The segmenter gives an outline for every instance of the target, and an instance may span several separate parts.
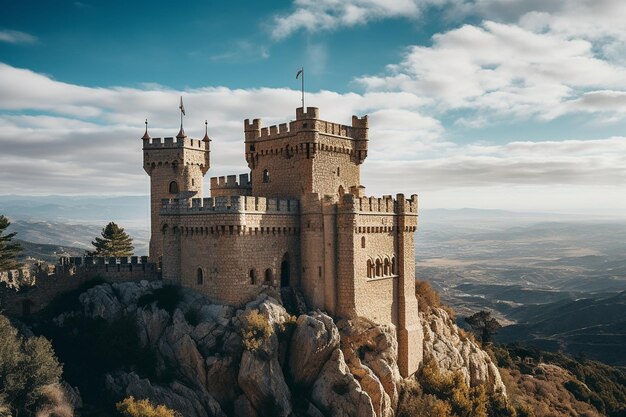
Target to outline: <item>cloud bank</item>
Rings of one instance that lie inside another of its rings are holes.
[[[262,117],[265,125],[280,123],[294,118],[294,109],[299,103],[299,91],[284,89],[234,89],[215,87],[179,91],[157,86],[141,88],[95,88],[60,82],[42,74],[2,64],[0,69],[0,160],[3,174],[0,178],[0,194],[63,194],[100,193],[148,194],[148,178],[141,168],[141,140],[144,118],[148,117],[150,134],[154,137],[175,135],[178,129],[178,99],[183,94],[187,113],[184,130],[191,136],[202,137],[205,119],[209,120],[209,133],[213,140],[211,177],[247,171],[243,154],[242,118]],[[525,187],[593,187],[597,190],[604,189],[611,195],[616,189],[623,190],[626,183],[626,137],[599,138],[595,140],[537,141],[518,141],[497,145],[481,143],[460,145],[448,140],[442,121],[422,111],[427,103],[419,90],[381,91],[373,88],[361,94],[323,91],[309,95],[309,103],[320,107],[323,119],[349,123],[351,114],[370,114],[370,155],[363,167],[363,181],[372,195],[394,192],[420,192],[430,194],[442,205],[465,194],[473,197],[474,201],[465,201],[465,206],[480,206],[475,199],[481,192],[498,187],[508,188],[510,193]],[[577,100],[587,100],[586,106],[601,106],[606,95],[587,94]],[[613,202],[626,208],[624,194]],[[610,100],[623,100],[620,94]]]

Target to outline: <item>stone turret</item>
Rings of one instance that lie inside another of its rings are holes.
[[[178,137],[150,138],[146,131],[143,140],[143,168],[150,177],[151,189],[151,234],[149,254],[151,262],[158,262],[163,252],[163,241],[159,228],[161,203],[162,199],[174,198],[179,195],[203,197],[203,178],[210,166],[210,140],[193,139],[186,136],[181,128]],[[206,132],[204,136],[208,139]]]

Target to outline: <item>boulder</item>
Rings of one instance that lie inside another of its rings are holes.
[[[228,356],[224,357],[218,357],[214,356],[207,358],[205,362],[207,375],[206,380],[206,388],[209,394],[217,400],[223,408],[226,408],[227,404],[231,403],[237,398],[237,393],[238,363],[234,363],[233,358]]]
[[[345,362],[343,354],[340,349],[335,349],[321,371],[313,386],[311,394],[311,400],[317,408],[330,417],[376,417],[370,396],[361,388],[360,384],[356,381]]]
[[[141,399],[146,398],[155,404],[162,404],[172,409],[177,411],[186,417],[226,417],[217,401],[206,393],[191,389],[176,381],[166,386],[154,385],[147,379],[143,379],[134,373],[128,373],[120,372],[113,374],[107,374],[105,378],[105,388],[120,398],[124,398],[130,396]]]
[[[339,332],[331,317],[323,313],[318,312],[311,315],[302,315],[298,318],[295,331],[292,337],[290,346],[289,367],[291,374],[294,383],[304,386],[312,386],[320,371],[334,350],[339,347]]]
[[[243,350],[238,377],[238,383],[240,388],[244,393],[259,415],[268,417],[275,416],[281,417],[290,415],[292,411],[290,391],[285,381],[283,373],[278,360],[278,339],[277,334],[285,324],[290,317],[284,308],[274,298],[263,295],[247,305],[245,311],[241,316],[245,317],[253,311],[257,309],[272,329],[271,333],[266,337],[260,340],[260,345],[255,351]]]
[[[120,302],[110,284],[102,284],[91,288],[79,296],[79,300],[83,307],[84,316],[92,319],[101,318],[110,322],[121,317],[123,312],[125,309]]]

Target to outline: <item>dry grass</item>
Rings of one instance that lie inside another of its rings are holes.
[[[243,326],[242,335],[244,348],[253,352],[260,348],[263,342],[269,338],[273,333],[273,329],[266,317],[261,314],[258,310],[251,310],[248,314],[242,317]]]

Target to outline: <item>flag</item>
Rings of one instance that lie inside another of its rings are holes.
[[[303,68],[301,68],[297,73],[296,78],[297,80],[302,73],[303,75]]]
[[[182,96],[181,96],[180,100],[180,104],[179,108],[181,111],[183,115],[185,115],[185,111],[183,103]]]

